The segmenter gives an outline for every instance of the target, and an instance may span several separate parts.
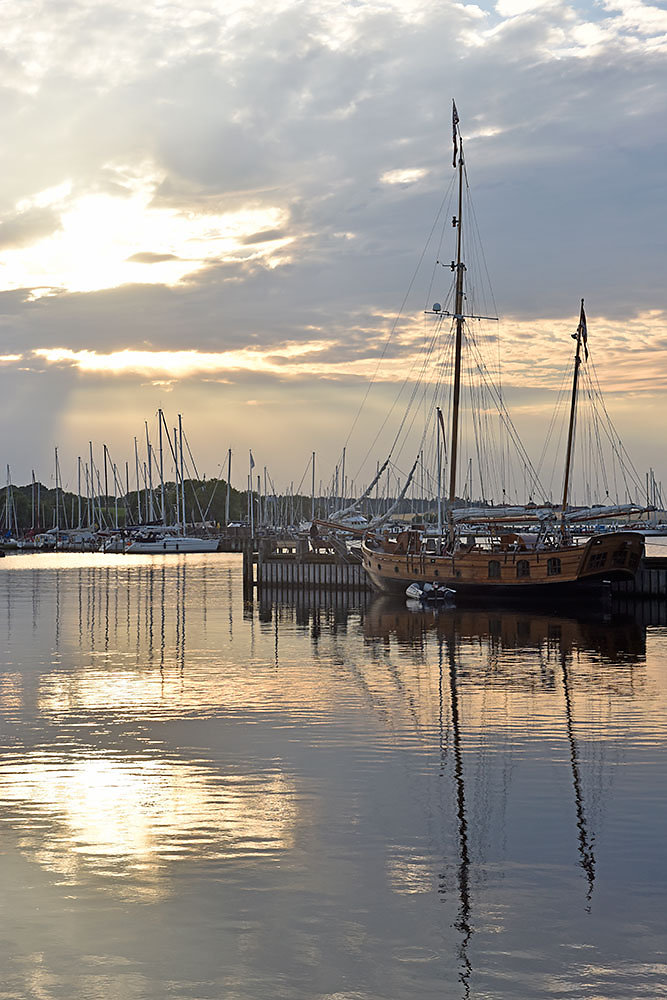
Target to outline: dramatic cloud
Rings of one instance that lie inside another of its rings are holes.
[[[364,396],[365,379],[389,385],[418,370],[422,301],[407,304],[393,338],[387,339],[451,176],[450,99],[457,97],[475,211],[498,311],[504,315],[502,373],[508,390],[555,392],[580,298],[586,297],[599,372],[624,413],[625,429],[645,465],[661,462],[641,437],[642,406],[667,395],[663,372],[667,340],[664,223],[667,14],[659,5],[623,0],[574,5],[557,0],[500,0],[494,5],[394,0],[258,3],[254,0],[204,0],[196,5],[90,0],[9,0],[3,6],[3,141],[0,163],[0,410],[22,433],[6,442],[1,457],[25,480],[31,466],[48,463],[53,434],[65,453],[87,436],[82,394],[100,392],[99,433],[127,448],[115,416],[120,410],[142,420],[137,381],[146,380],[144,416],[163,391],[207,439],[212,427],[237,426],[239,450],[267,439],[265,398],[277,428],[271,463],[291,478],[295,439],[306,453],[324,441],[332,463]],[[516,397],[535,436],[535,419],[545,430],[549,415],[527,416],[535,400]],[[305,421],[294,395],[319,405],[317,422]],[[248,397],[260,404],[231,415]],[[380,405],[365,419],[381,421]]]

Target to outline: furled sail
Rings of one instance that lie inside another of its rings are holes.
[[[387,521],[397,510],[406,495],[419,461],[419,455],[414,463],[404,486],[396,500],[386,512],[382,516],[371,521],[368,527],[372,529],[379,527]]]

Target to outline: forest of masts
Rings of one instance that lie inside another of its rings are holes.
[[[17,537],[51,530],[106,531],[133,529],[148,525],[173,525],[183,530],[223,530],[226,525],[241,523],[252,529],[284,529],[315,518],[327,519],[353,501],[356,485],[345,472],[345,449],[328,482],[316,481],[317,457],[312,451],[300,483],[278,492],[267,466],[258,475],[252,452],[248,453],[245,490],[232,488],[232,451],[230,447],[216,479],[200,475],[179,413],[176,426],[169,430],[162,410],[158,411],[157,441],[151,439],[147,421],[141,438],[134,437],[132,459],[117,464],[105,443],[96,449],[90,441],[86,455],[77,457],[73,476],[64,475],[59,447],[55,447],[49,487],[32,471],[30,483],[20,486],[13,483],[10,466],[6,465],[6,484],[0,488],[0,523],[4,535]],[[401,478],[389,468],[363,506],[366,516],[382,514],[401,493]],[[421,481],[415,476],[411,496],[401,506],[404,511],[432,515],[434,504],[427,475],[422,472]]]

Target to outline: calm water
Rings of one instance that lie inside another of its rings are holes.
[[[239,558],[225,555],[149,557],[37,555],[8,557],[0,562],[0,881],[0,998],[306,1000],[402,1000],[406,998],[653,998],[667,995],[667,859],[667,632],[664,609],[587,616],[459,610],[418,614],[387,598],[271,595],[244,605]]]

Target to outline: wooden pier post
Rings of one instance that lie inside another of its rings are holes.
[[[252,539],[248,539],[243,542],[242,550],[243,560],[243,583],[244,589],[253,588],[255,582],[254,569],[254,545]]]

